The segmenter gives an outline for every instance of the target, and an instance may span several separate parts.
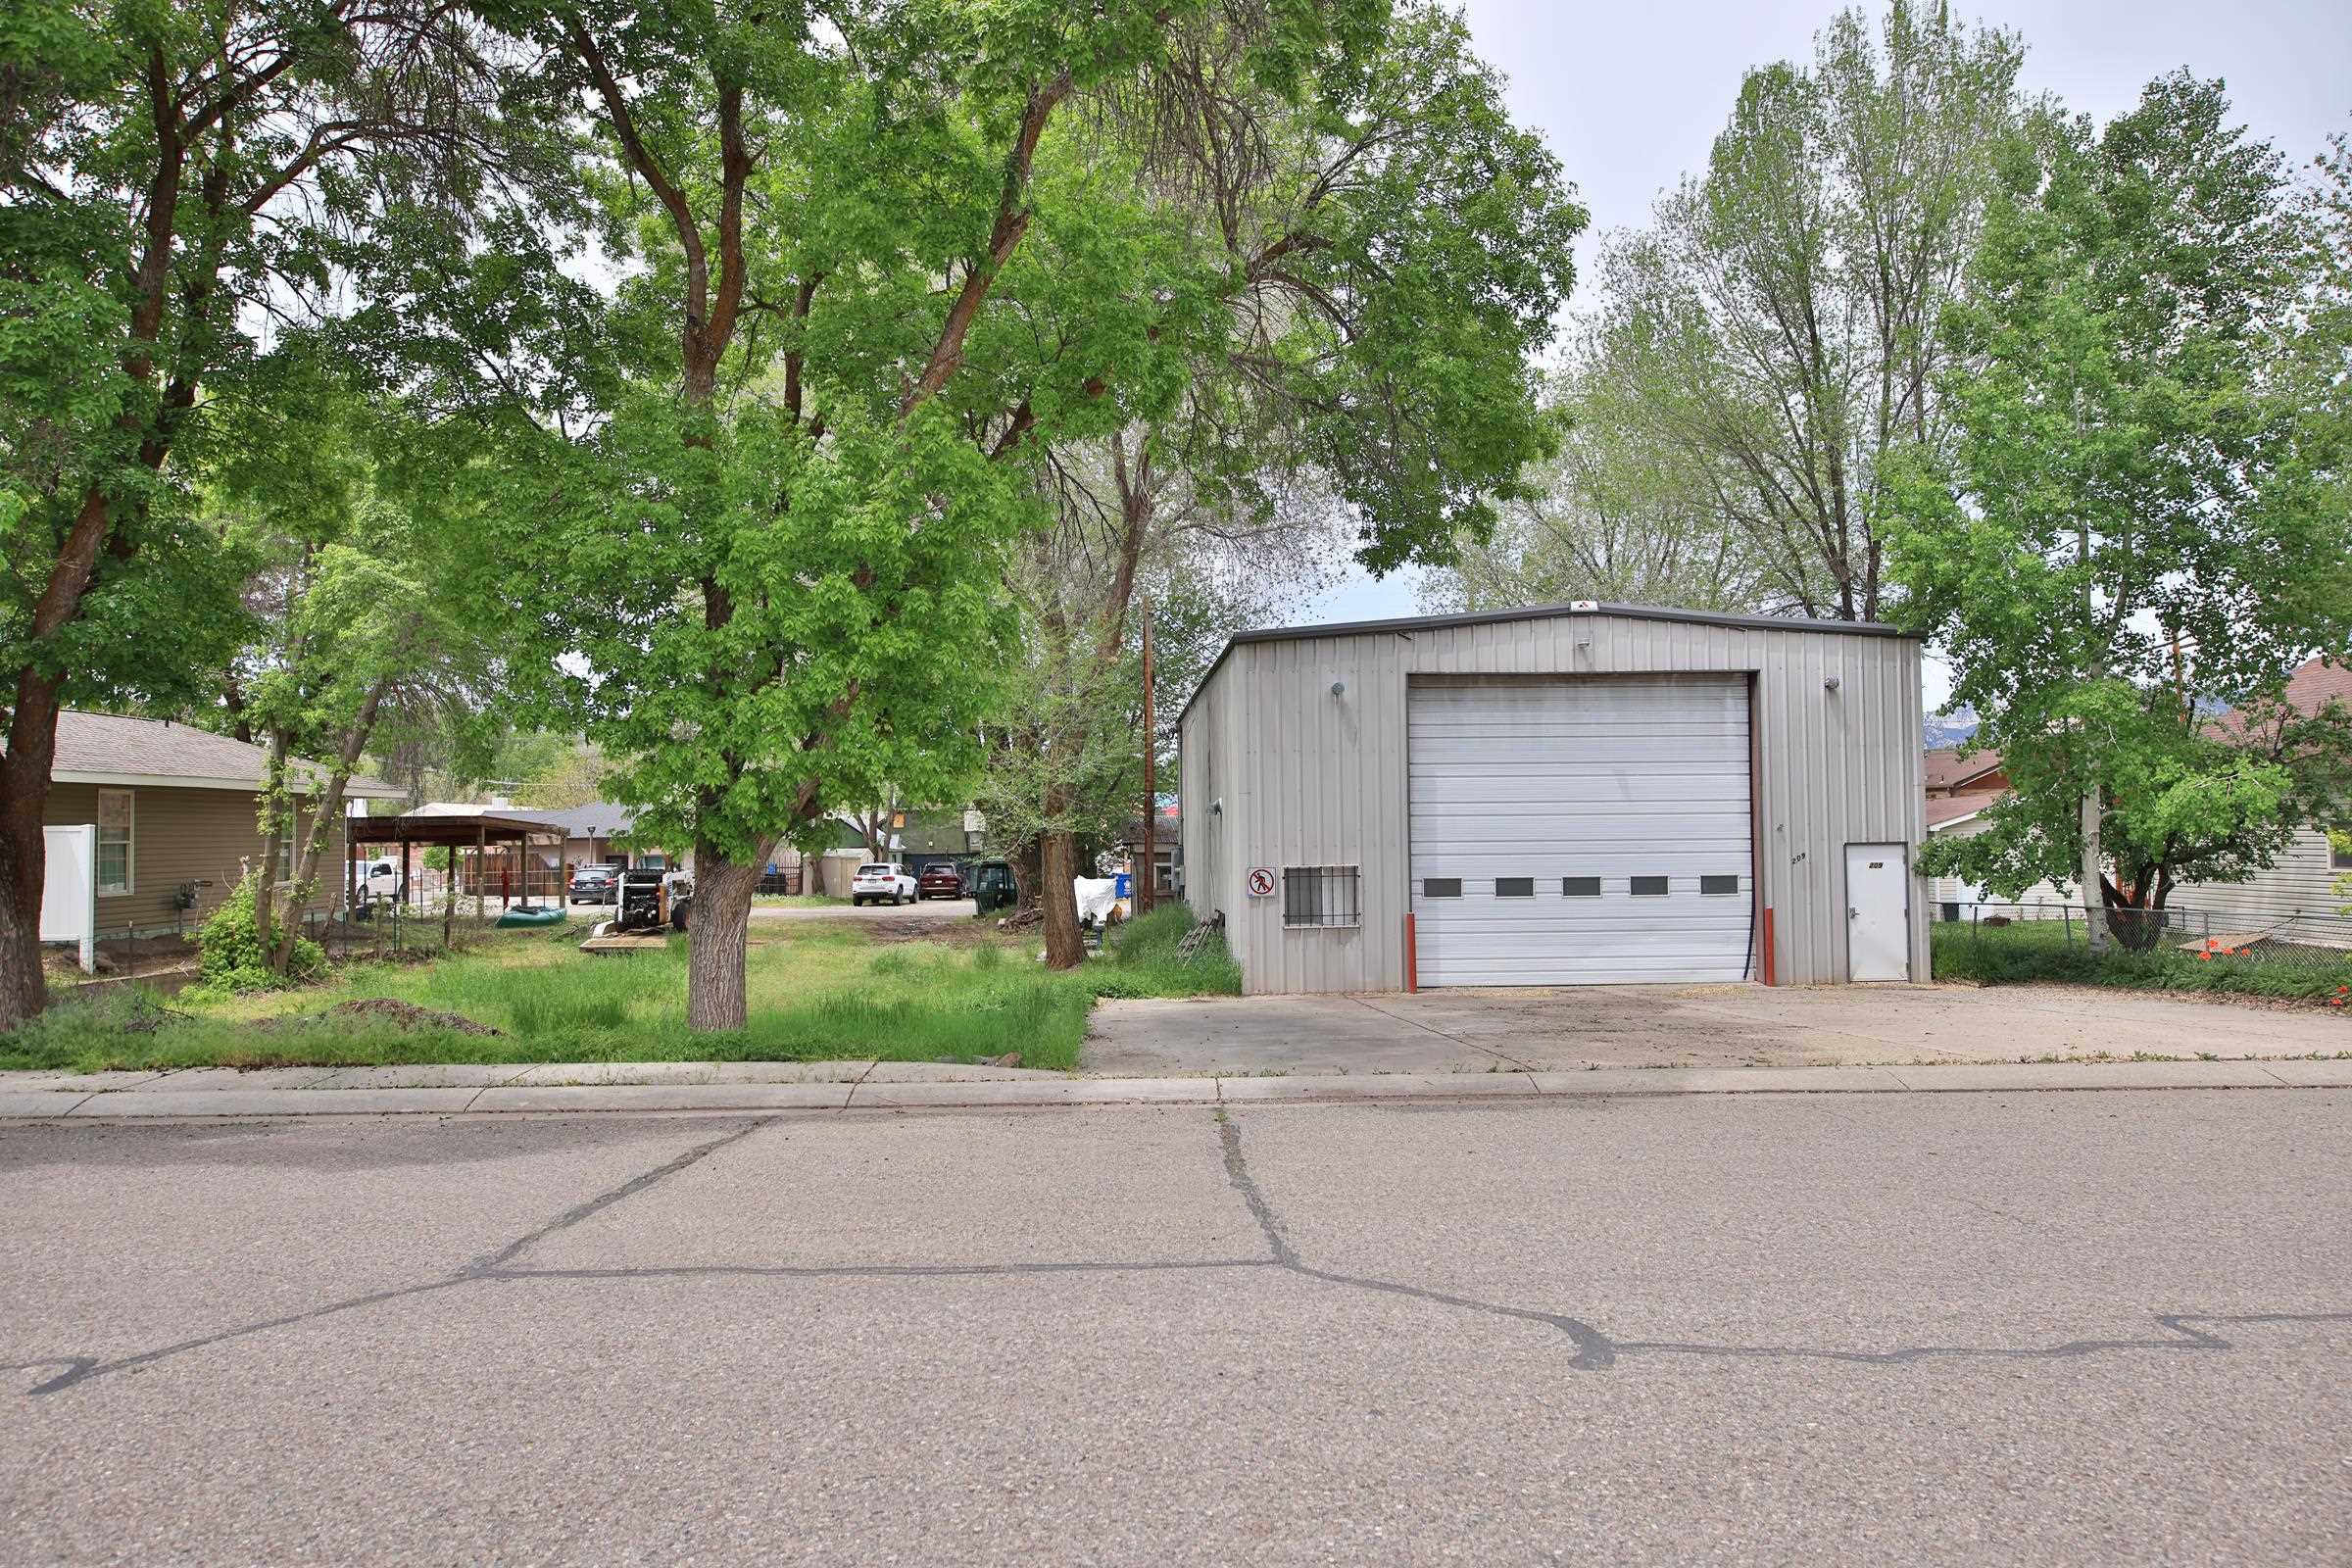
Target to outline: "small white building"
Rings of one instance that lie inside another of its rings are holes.
[[[1757,981],[1786,984],[1927,978],[1927,906],[1910,867],[1924,835],[1920,642],[1892,627],[1585,604],[1247,633],[1233,639],[1180,716],[1185,897],[1200,917],[1219,914],[1251,993],[1382,991],[1436,986]]]

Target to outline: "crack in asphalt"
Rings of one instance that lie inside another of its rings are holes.
[[[500,1268],[533,1245],[584,1221],[650,1187],[696,1164],[708,1156],[782,1119],[773,1116],[756,1119],[728,1134],[693,1148],[669,1161],[579,1204],[542,1226],[500,1249],[468,1262],[458,1271],[461,1278],[481,1275]]]
[[[956,1279],[1084,1274],[1276,1270],[1323,1283],[1553,1328],[1575,1348],[1567,1366],[1580,1371],[1609,1371],[1627,1356],[1671,1355],[1733,1359],[1811,1359],[1871,1366],[1902,1365],[1933,1359],[2054,1360],[2116,1352],[2230,1350],[2236,1345],[2213,1329],[2240,1326],[2352,1324],[2352,1312],[2155,1313],[2163,1338],[2080,1339],[2050,1346],[1922,1345],[1872,1351],[1797,1345],[1732,1345],[1690,1341],[1614,1340],[1592,1324],[1566,1314],[1477,1298],[1395,1281],[1320,1268],[1305,1262],[1249,1165],[1238,1125],[1223,1106],[1211,1111],[1219,1135],[1224,1170],[1269,1247],[1269,1256],[1194,1260],[1085,1260],[956,1264],[696,1265],[538,1268],[509,1266],[531,1247],[609,1209],[784,1118],[761,1116],[609,1189],[444,1277],[347,1297],[309,1309],[200,1336],[109,1361],[88,1355],[63,1355],[0,1365],[5,1372],[63,1368],[26,1392],[40,1396],[221,1344],[382,1303],[480,1283],[696,1278],[838,1279]]]
[[[1569,1337],[1577,1351],[1568,1364],[1575,1370],[1608,1370],[1626,1355],[1664,1354],[1740,1359],[1817,1359],[1866,1365],[1899,1365],[1936,1358],[2052,1360],[2122,1351],[2230,1350],[2235,1343],[2194,1325],[2235,1326],[2352,1323],[2352,1311],[2302,1313],[2159,1313],[2153,1317],[2166,1338],[2081,1340],[2043,1347],[1928,1345],[1876,1351],[1796,1346],[1740,1346],[1699,1342],[1613,1340],[1591,1323],[1566,1315],[1463,1297],[1400,1283],[1320,1269],[1303,1263],[1271,1204],[1249,1170],[1238,1127],[1222,1107],[1215,1110],[1227,1175],[1256,1219],[1273,1251],[1272,1263],[1303,1277],[1556,1328]]]
[[[1485,1301],[1396,1282],[1321,1269],[1304,1263],[1248,1166],[1238,1126],[1221,1106],[1213,1112],[1219,1131],[1226,1173],[1258,1224],[1273,1252],[1272,1263],[1286,1270],[1316,1281],[1411,1298],[1505,1318],[1541,1323],[1566,1334],[1577,1350],[1569,1365],[1580,1370],[1603,1370],[1615,1362],[1615,1348],[1606,1336],[1586,1322],[1561,1314]]]

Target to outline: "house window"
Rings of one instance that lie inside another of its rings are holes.
[[[1497,878],[1495,885],[1495,896],[1507,898],[1531,898],[1535,895],[1533,877]]]
[[[1423,897],[1430,899],[1448,899],[1461,897],[1462,883],[1460,878],[1424,878],[1422,885]]]
[[[1562,893],[1564,897],[1579,898],[1596,898],[1601,896],[1601,879],[1596,876],[1575,876],[1562,878]]]
[[[1666,896],[1669,891],[1669,877],[1661,875],[1653,876],[1635,876],[1631,878],[1631,893],[1636,896]]]
[[[132,791],[101,788],[97,792],[97,892],[101,895],[127,895],[133,891],[134,859],[134,804]]]
[[[1359,925],[1358,869],[1353,864],[1284,868],[1284,920],[1287,927],[1353,927]]]
[[[1740,890],[1740,877],[1736,874],[1721,875],[1701,875],[1699,892],[1703,895],[1736,895]]]

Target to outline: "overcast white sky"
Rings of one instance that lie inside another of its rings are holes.
[[[1556,0],[1467,0],[1465,8],[1481,53],[1509,76],[1509,102],[1516,119],[1543,131],[1581,192],[1593,220],[1581,252],[1589,256],[1594,235],[1642,222],[1655,196],[1703,164],[1748,68],[1775,60],[1810,61],[1813,34],[1838,8],[1829,0],[1683,0],[1649,5],[1571,6]],[[1954,6],[1955,14],[2017,30],[2027,46],[2023,83],[2102,120],[2132,105],[2147,79],[2178,67],[2226,80],[2240,121],[2302,165],[2337,130],[2352,130],[2352,0],[1986,0]],[[1360,569],[1296,618],[1314,623],[1415,613],[1414,584],[1407,573],[1377,582]]]

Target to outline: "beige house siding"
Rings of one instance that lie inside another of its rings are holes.
[[[2218,923],[2235,922],[2244,930],[2266,929],[2315,942],[2341,942],[2349,932],[2342,908],[2352,898],[2335,892],[2333,884],[2342,873],[2331,869],[2329,841],[2321,830],[2302,829],[2277,860],[2244,883],[2184,883],[2174,890],[2171,901],[2175,906],[2208,911]]]
[[[132,928],[146,934],[194,927],[225,898],[249,863],[258,868],[263,856],[256,792],[134,786],[130,892],[99,895],[95,905],[101,937]],[[99,789],[115,787],[61,782],[52,787],[43,822],[62,825],[96,822]],[[322,851],[318,889],[309,906],[322,912],[338,906],[345,891],[344,839],[339,824]],[[174,909],[173,897],[180,884],[208,880],[211,886],[197,888],[197,906],[187,912]],[[301,831],[307,832],[312,818],[306,802],[300,809]]]

